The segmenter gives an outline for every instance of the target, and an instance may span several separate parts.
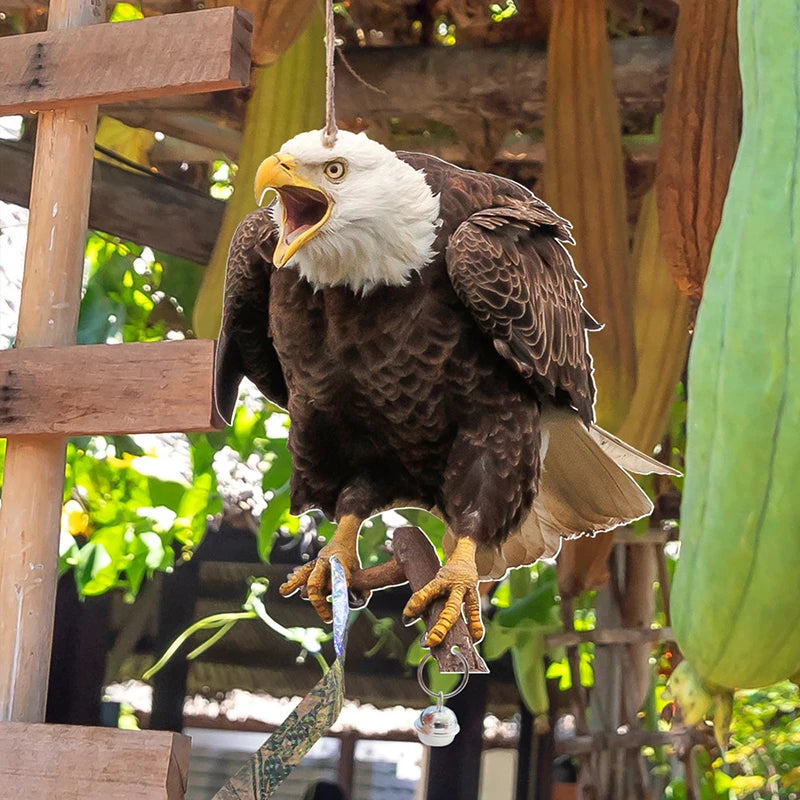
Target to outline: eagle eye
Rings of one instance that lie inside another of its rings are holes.
[[[347,162],[342,159],[332,159],[324,164],[323,170],[326,177],[333,182],[339,182],[344,178],[347,172]]]

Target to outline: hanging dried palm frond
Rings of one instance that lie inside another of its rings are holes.
[[[604,0],[562,0],[553,7],[548,47],[545,129],[546,160],[544,178],[545,199],[573,224],[576,243],[573,253],[577,267],[589,285],[583,295],[588,309],[606,328],[590,336],[598,393],[596,412],[599,423],[614,433],[624,421],[635,388],[636,372],[633,315],[635,284],[630,263],[626,203],[626,193],[619,114],[612,78],[612,68],[607,39]],[[559,560],[559,586],[563,596],[571,596],[607,582],[606,561],[614,540],[610,535],[564,542]]]
[[[632,261],[637,274],[637,286],[635,306],[635,334],[637,365],[637,383],[628,414],[619,432],[621,438],[645,452],[650,452],[663,436],[675,398],[676,389],[685,365],[689,339],[689,299],[679,292],[671,278],[661,249],[655,188],[651,188],[644,199],[634,236]]]
[[[248,102],[237,172],[234,183],[235,191],[227,205],[220,232],[195,305],[193,324],[197,336],[215,339],[220,329],[223,292],[228,251],[233,234],[244,217],[256,207],[253,190],[256,171],[263,157],[278,150],[282,143],[301,131],[322,127],[325,97],[324,26],[322,15],[315,12],[304,33],[274,66],[254,70],[253,92]],[[297,87],[303,87],[303,97],[298,96]]]
[[[623,423],[635,385],[635,357],[633,333],[633,306],[634,284],[629,255],[625,181],[618,105],[613,86],[611,61],[608,47],[604,0],[562,0],[553,9],[548,48],[545,129],[546,162],[544,178],[545,198],[559,214],[572,221],[577,244],[573,251],[577,268],[589,284],[583,295],[588,309],[606,328],[590,337],[598,391],[596,411],[599,424],[613,432]]]
[[[682,0],[665,104],[665,114],[656,178],[662,243],[664,254],[680,290],[692,298],[700,299],[713,242],[718,228],[734,159],[737,151],[741,125],[741,87],[738,68],[738,49],[736,23],[737,0]]]

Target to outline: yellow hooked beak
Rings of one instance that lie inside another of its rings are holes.
[[[268,189],[275,189],[281,197],[282,217],[278,244],[273,255],[273,264],[278,268],[284,266],[301,247],[315,235],[331,215],[332,201],[328,194],[298,176],[296,172],[296,159],[287,153],[277,153],[264,160],[258,168],[255,183],[255,192],[256,202],[260,205]]]

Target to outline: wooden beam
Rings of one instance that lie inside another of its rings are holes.
[[[238,159],[242,139],[241,120],[237,118],[232,124],[228,113],[206,117],[208,105],[196,111],[180,111],[163,108],[159,106],[151,108],[143,104],[122,103],[105,106],[102,112],[132,127],[141,127],[161,132],[178,139],[222,152],[234,160]]]
[[[0,721],[39,722],[44,720],[56,590],[58,558],[58,536],[63,495],[66,439],[59,437],[34,436],[8,439],[4,470],[3,502],[0,508],[0,662]],[[17,355],[24,356],[24,348],[44,347],[74,343],[79,310],[97,108],[92,105],[42,113],[39,118],[32,195],[17,336]],[[104,0],[51,0],[49,26],[51,31],[100,23],[105,17]],[[3,69],[2,74],[15,75],[18,71]]]
[[[479,133],[477,122],[482,119],[511,131],[516,127],[524,130],[540,126],[543,118],[546,63],[545,47],[523,42],[515,46],[484,47],[479,49],[452,47],[365,48],[345,51],[355,71],[385,92],[377,92],[366,87],[346,69],[337,70],[337,115],[342,122],[359,120],[385,125],[394,116],[402,122],[435,122],[454,127],[458,138],[468,142],[471,134]],[[223,151],[235,158],[239,148],[241,123],[229,93],[182,98],[178,107],[174,101],[157,99],[109,106],[102,111],[132,126],[142,126]],[[636,112],[653,115],[662,111],[673,41],[667,37],[632,37],[611,41],[615,85],[623,113]],[[631,147],[630,157],[635,161],[652,159],[651,148]],[[449,153],[455,161],[462,160],[463,142],[456,142]],[[530,160],[540,160],[539,153],[531,153]]]
[[[599,732],[591,734],[572,736],[556,740],[556,751],[560,754],[576,755],[612,749],[637,749],[647,746],[656,747],[660,746],[679,745],[700,737],[691,729],[682,728],[669,731],[659,731],[637,730],[622,732]]]
[[[341,120],[407,118],[417,117],[452,126],[461,134],[463,125],[476,126],[480,120],[505,123],[508,129],[538,126],[543,119],[546,69],[546,52],[543,46],[525,43],[514,46],[487,47],[479,49],[451,47],[366,48],[347,52],[348,61],[359,76],[384,91],[376,92],[345,70],[337,71],[337,114]],[[611,41],[615,89],[623,110],[636,110],[655,115],[661,111],[671,57],[672,41],[667,37],[630,37]]]
[[[550,634],[545,637],[546,648],[576,646],[583,643],[593,643],[597,645],[616,645],[639,644],[649,642],[673,641],[673,634],[671,628],[644,628],[640,629],[628,628],[617,628],[597,629],[581,631],[572,631]]]
[[[183,800],[187,786],[191,741],[189,737],[170,732],[150,731],[129,731],[110,728],[16,723],[0,724],[0,797],[57,798],[61,800],[127,800],[133,796],[140,800]]]
[[[199,192],[114,166],[94,159],[92,189],[88,227],[202,264],[208,261],[220,227],[225,204]],[[26,207],[29,202],[33,154],[27,145],[17,142],[0,142],[0,200]]]
[[[109,23],[68,31],[56,30],[6,37],[0,53],[0,74],[8,76],[0,85],[0,115],[97,103],[129,100],[243,87],[248,84],[250,67],[249,46],[252,30],[251,16],[233,6],[175,15],[149,18],[123,24]]]
[[[415,136],[392,137],[391,143],[394,148],[401,150],[422,151],[459,165],[469,165],[472,157],[470,149],[464,142],[447,141],[430,136],[414,135]],[[527,166],[540,166],[544,164],[546,155],[543,141],[528,141],[520,140],[519,142],[507,141],[499,148],[494,158],[495,163],[503,165],[521,164]],[[623,136],[623,157],[635,165],[654,165],[657,159],[658,144],[636,143],[627,144]]]
[[[215,412],[212,395],[214,340],[188,340],[180,342],[135,343],[122,345],[98,345],[10,350],[0,351],[0,437],[36,434],[70,436],[97,434],[117,435],[148,432],[209,431],[222,426]]]

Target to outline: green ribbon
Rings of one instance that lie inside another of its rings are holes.
[[[334,645],[337,657],[329,670],[262,746],[248,761],[214,796],[213,800],[267,800],[298,764],[311,748],[334,724],[341,710],[344,694],[344,657],[347,621],[349,612],[345,573],[339,561],[332,557],[331,565],[334,630]]]

